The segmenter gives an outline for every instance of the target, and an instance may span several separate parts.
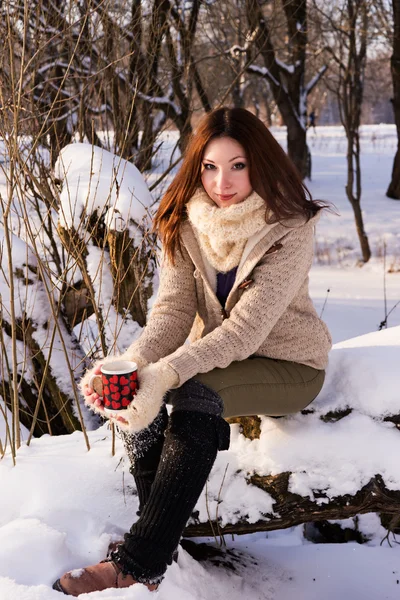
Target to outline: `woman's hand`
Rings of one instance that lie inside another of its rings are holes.
[[[88,379],[88,383],[85,383],[82,387],[85,402],[88,407],[104,417],[122,424],[124,426],[128,425],[128,423],[120,414],[108,413],[104,410],[103,395],[103,388],[101,374],[101,363],[91,370],[90,375]]]
[[[82,392],[84,396],[85,404],[94,411],[103,416],[107,416],[104,411],[104,407],[102,395],[102,391],[101,364],[98,364],[86,374],[84,379],[82,382]]]
[[[120,429],[130,432],[137,432],[149,426],[158,414],[162,405],[164,396],[168,390],[174,387],[178,384],[179,380],[178,376],[174,369],[166,363],[160,361],[157,363],[151,364],[143,368],[138,375],[138,379],[139,389],[133,400],[126,410],[122,410],[114,413],[107,413],[107,417],[111,420],[117,423]]]
[[[85,404],[92,410],[103,417],[111,420],[120,422],[124,426],[128,425],[128,421],[121,416],[104,411],[103,394],[103,389],[101,377],[101,369],[102,365],[110,364],[118,360],[129,360],[135,362],[138,368],[138,379],[141,380],[141,372],[146,368],[148,364],[143,358],[129,354],[129,350],[123,354],[118,356],[112,355],[96,361],[93,367],[86,372],[82,378],[79,385],[81,392],[83,395]],[[127,411],[123,410],[118,412],[124,413]]]

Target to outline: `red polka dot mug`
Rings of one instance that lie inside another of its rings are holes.
[[[101,367],[103,390],[103,399],[105,411],[112,412],[126,409],[133,400],[138,389],[137,366],[135,362],[131,361],[115,361]]]

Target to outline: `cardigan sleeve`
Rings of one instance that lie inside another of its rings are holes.
[[[182,246],[182,255],[177,251],[174,265],[163,256],[160,271],[160,282],[157,297],[146,325],[141,335],[128,349],[126,353],[133,356],[141,356],[149,363],[157,362],[159,359],[172,353],[184,344],[191,330],[197,310],[197,300],[194,275],[194,265],[185,248]]]
[[[314,224],[309,222],[300,227],[293,229],[278,241],[283,245],[278,252],[270,254],[266,253],[252,272],[252,283],[244,292],[227,319],[210,333],[192,344],[180,348],[164,359],[179,375],[179,385],[199,373],[204,373],[216,368],[225,368],[232,362],[246,359],[257,351],[307,279],[312,264]]]

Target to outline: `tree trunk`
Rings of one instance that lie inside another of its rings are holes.
[[[361,207],[359,202],[350,200],[352,205],[355,219],[356,227],[361,249],[362,259],[364,263],[368,262],[371,256],[371,252],[367,235],[365,231]]]
[[[398,200],[400,199],[400,142],[399,140],[398,147],[394,160],[392,172],[392,178],[386,193],[387,197]],[[395,117],[396,123],[398,119],[400,125],[400,106],[399,109],[395,109]],[[396,110],[399,110],[399,115],[396,117]],[[397,127],[398,131],[399,132],[399,126]],[[399,133],[398,134],[398,138],[400,139]]]
[[[259,55],[263,58],[264,66],[263,70],[250,64],[247,68],[248,72],[263,77],[268,83],[283,120],[287,128],[288,155],[296,167],[302,178],[311,177],[311,163],[310,154],[306,140],[306,104],[308,95],[322,76],[324,69],[306,86],[305,82],[306,50],[308,46],[307,3],[303,0],[292,0],[288,2],[282,2],[282,7],[285,13],[289,42],[287,48],[288,55],[291,65],[286,65],[277,58],[268,17],[264,13],[260,3],[255,0],[247,0],[247,18],[257,52],[255,56]]]
[[[360,244],[363,263],[369,262],[371,255],[368,238],[365,231],[361,207],[361,177],[360,150],[358,132],[356,133],[346,130],[348,143],[347,158],[347,183],[345,188],[348,199],[352,206],[354,214],[357,232]]]
[[[135,248],[127,230],[122,232],[110,231],[107,236],[107,240],[110,252],[110,261],[114,284],[114,303],[120,315],[126,312],[142,327],[146,324],[147,304],[152,294],[151,259],[149,251],[144,251],[141,247]]]
[[[311,179],[311,166],[310,153],[306,139],[306,130],[299,126],[292,126],[288,124],[287,127],[288,155],[296,167],[303,180],[307,177]]]
[[[348,199],[352,206],[355,218],[356,226],[361,248],[363,262],[366,263],[370,259],[371,253],[364,226],[361,208],[362,184],[361,185],[360,138],[359,132],[364,91],[365,70],[367,57],[367,36],[370,14],[368,4],[347,0],[342,17],[342,31],[338,41],[347,48],[345,61],[339,60],[339,78],[336,91],[338,100],[341,120],[345,130],[347,141],[347,182],[345,188]]]
[[[391,59],[391,69],[393,85],[393,107],[398,139],[398,147],[394,161],[391,181],[387,191],[387,196],[394,199],[400,199],[400,0],[392,0],[394,27],[393,38],[393,53]]]

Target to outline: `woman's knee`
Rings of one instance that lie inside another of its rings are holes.
[[[171,391],[168,398],[168,402],[172,405],[172,412],[180,411],[199,412],[219,416],[223,415],[224,405],[221,396],[212,389],[194,378],[184,383],[180,388]]]

